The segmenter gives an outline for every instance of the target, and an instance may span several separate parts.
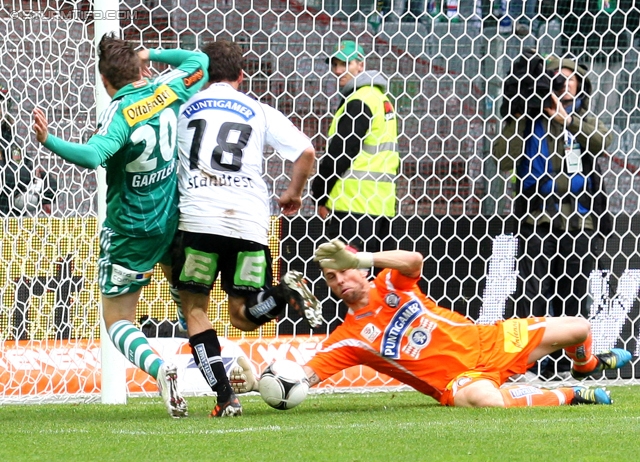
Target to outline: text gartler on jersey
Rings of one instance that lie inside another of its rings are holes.
[[[147,186],[154,183],[159,181],[167,177],[172,174],[175,169],[176,162],[174,159],[170,164],[159,171],[151,174],[142,175],[138,174],[134,175],[132,181],[132,187],[136,188],[141,187]]]

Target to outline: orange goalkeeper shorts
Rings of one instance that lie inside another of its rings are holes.
[[[537,318],[515,319],[510,319],[491,326],[484,326],[481,330],[481,353],[478,365],[475,369],[460,374],[449,383],[440,400],[443,405],[453,406],[453,399],[456,391],[460,388],[478,380],[491,380],[498,388],[512,375],[525,373],[534,363],[529,363],[528,357],[540,344],[544,335],[546,327],[546,319],[542,317]]]

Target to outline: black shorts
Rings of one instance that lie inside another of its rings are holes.
[[[255,242],[222,236],[184,231],[178,231],[175,241],[172,272],[173,283],[180,290],[186,290],[194,293],[209,294],[220,273],[222,288],[227,294],[234,296],[245,297],[271,287],[273,278],[272,265],[272,259],[269,247]]]

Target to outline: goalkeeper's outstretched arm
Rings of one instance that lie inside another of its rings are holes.
[[[388,268],[397,270],[402,274],[409,277],[419,277],[421,273],[423,264],[423,256],[419,252],[415,252],[400,250],[394,250],[390,251],[384,251],[373,253],[373,266],[377,268]]]
[[[244,357],[239,357],[237,361],[237,366],[231,370],[230,377],[230,384],[233,390],[237,394],[241,394],[259,390],[259,379],[254,372],[248,360]],[[306,374],[310,386],[314,386],[322,381],[311,367],[305,365],[303,368]]]
[[[340,271],[351,269],[367,269],[372,267],[394,269],[398,271],[402,274],[409,277],[419,277],[422,269],[423,257],[419,252],[414,252],[401,250],[383,251],[373,253],[365,252],[356,252],[353,248],[349,247],[339,239],[335,239],[330,242],[322,244],[316,249],[314,256],[314,261],[318,262],[323,269],[330,269]]]
[[[318,376],[312,368],[304,364],[303,368],[306,374],[309,384],[310,387],[314,386],[321,382],[320,378]]]

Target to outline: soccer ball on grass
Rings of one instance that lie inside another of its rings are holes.
[[[288,410],[300,404],[306,398],[309,388],[309,383],[302,367],[295,362],[283,359],[278,359],[269,365],[263,372],[260,378],[259,385],[259,391],[264,401],[270,406],[276,409],[283,410]]]

